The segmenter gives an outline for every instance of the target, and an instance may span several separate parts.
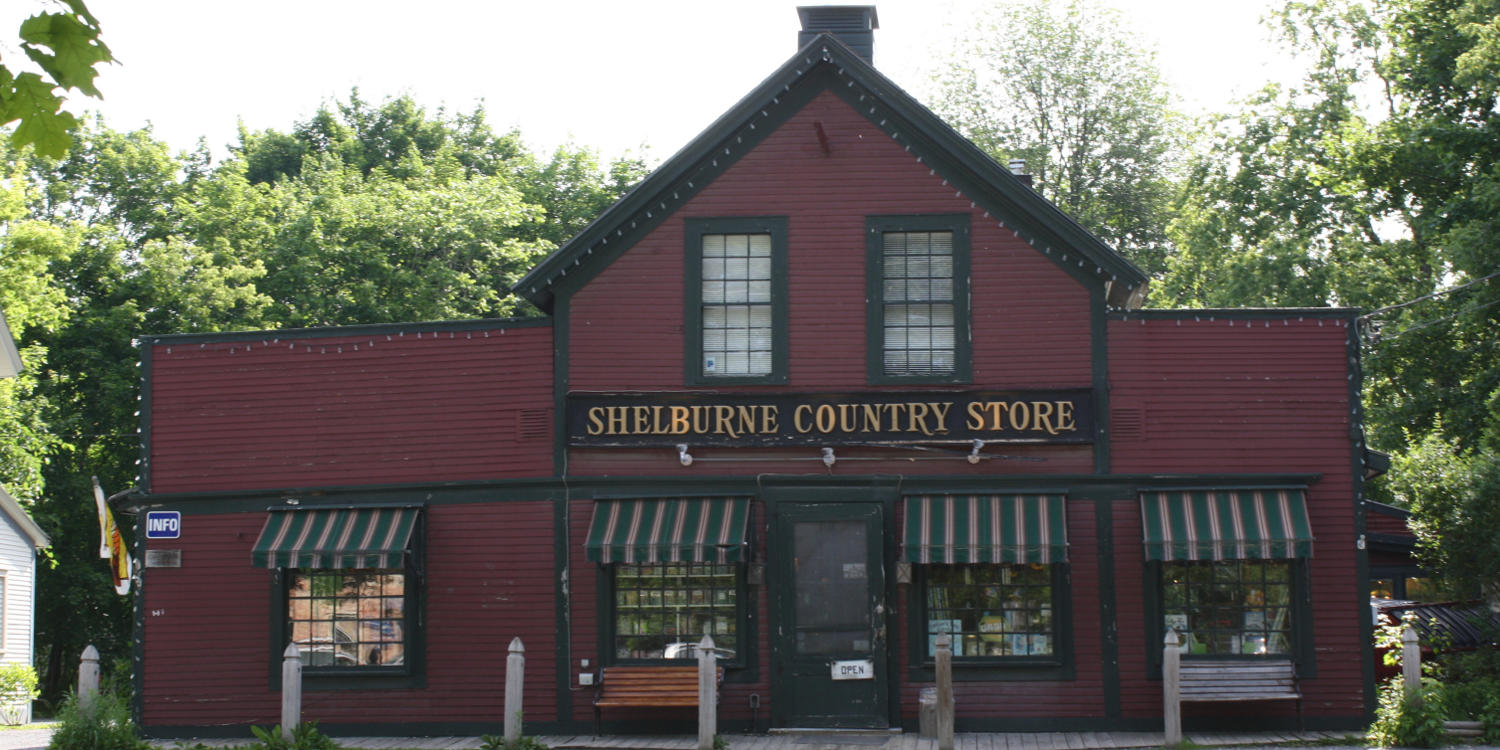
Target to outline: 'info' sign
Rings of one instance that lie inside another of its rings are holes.
[[[181,525],[181,516],[179,511],[148,511],[146,521],[146,535],[148,539],[174,539],[180,537]]]

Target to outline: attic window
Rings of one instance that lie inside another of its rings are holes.
[[[685,327],[687,375],[688,384],[761,383],[786,382],[786,226],[784,218],[759,219],[695,219],[686,221],[687,323]]]
[[[921,216],[871,219],[870,328],[871,382],[954,382],[968,379],[967,260],[967,217]]]

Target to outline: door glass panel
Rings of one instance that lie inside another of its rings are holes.
[[[866,521],[796,521],[793,534],[795,583],[796,652],[800,654],[868,654],[872,651],[867,566],[869,557]]]

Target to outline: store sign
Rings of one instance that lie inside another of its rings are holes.
[[[611,394],[569,395],[567,406],[567,439],[569,446],[781,446],[883,445],[984,442],[1085,444],[1093,442],[1093,398],[1090,389],[966,392],[876,392],[849,394]]]
[[[850,661],[833,661],[832,666],[832,680],[857,680],[874,679],[873,661],[869,660],[852,660]]]

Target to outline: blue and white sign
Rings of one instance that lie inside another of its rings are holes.
[[[181,527],[181,514],[177,511],[148,511],[146,519],[146,535],[148,539],[174,539],[180,537]]]

